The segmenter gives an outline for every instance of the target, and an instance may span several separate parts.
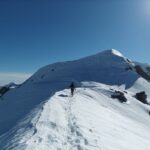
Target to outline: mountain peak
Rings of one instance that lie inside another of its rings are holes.
[[[132,149],[141,150],[149,150],[150,144],[150,118],[149,120],[150,109],[146,105],[150,98],[150,83],[143,78],[147,78],[147,65],[140,68],[139,65],[135,68],[130,61],[126,58],[117,50],[111,49],[97,54],[73,61],[55,63],[42,68],[25,82],[19,86],[13,83],[11,83],[0,89],[0,119],[0,149],[3,150],[35,150],[50,150],[64,150],[68,149],[87,150],[109,149],[111,146],[113,150],[127,150]],[[69,86],[72,81],[76,84],[76,90],[73,97],[70,94]],[[142,94],[142,98],[138,98],[136,95],[142,92],[146,94]],[[130,142],[136,142],[140,144],[131,145]],[[144,100],[144,104],[140,103]],[[135,127],[139,127],[138,131]],[[131,139],[127,139],[128,135]]]
[[[120,57],[124,57],[122,53],[119,51],[115,49],[108,49],[110,50],[106,50],[101,53],[103,53],[109,55],[115,55]]]
[[[38,71],[29,79],[27,83],[38,82],[46,82],[48,83],[56,81],[59,82],[65,82],[65,84],[69,84],[72,81],[82,82],[85,81],[91,81],[98,82],[111,85],[120,85],[125,84],[127,88],[131,87],[135,81],[136,81],[139,76],[134,72],[128,69],[131,68],[131,65],[122,54],[118,51],[114,49],[110,49],[91,56],[86,57],[81,59],[67,62],[62,62],[49,65],[42,68]]]

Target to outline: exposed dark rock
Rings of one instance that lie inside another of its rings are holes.
[[[145,78],[145,79],[150,81],[150,76],[141,68],[142,67],[138,65],[136,66],[135,67],[136,71],[141,77]]]
[[[68,95],[62,94],[58,95],[61,97],[68,97]]]
[[[44,73],[41,77],[42,80],[45,76],[45,75]]]
[[[121,103],[126,102],[127,102],[127,98],[125,96],[123,92],[119,91],[115,91],[115,93],[110,96],[115,99],[115,98],[119,100]]]
[[[11,89],[8,87],[4,87],[6,86],[0,88],[0,96],[2,96]]]
[[[114,89],[110,88],[111,91],[114,91]]]
[[[126,59],[128,63],[132,63],[132,61],[128,59]]]
[[[137,97],[135,98],[145,104],[148,104],[147,99],[147,93],[146,95],[145,91],[141,91],[143,92],[136,93],[135,97]]]

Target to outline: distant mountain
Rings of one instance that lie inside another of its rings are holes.
[[[40,69],[31,77],[22,84],[18,86],[13,86],[16,84],[9,84],[9,87],[13,87],[2,96],[0,102],[0,150],[101,150],[149,150],[150,144],[150,117],[149,113],[150,89],[149,77],[150,73],[149,65],[144,65],[141,63],[133,62],[124,56],[118,50],[110,49],[94,55],[73,61],[61,62],[51,64]],[[69,86],[71,82],[74,82],[77,88],[73,97],[70,96]],[[146,104],[142,103],[142,99],[146,100]],[[143,95],[137,94],[139,93],[144,93]]]

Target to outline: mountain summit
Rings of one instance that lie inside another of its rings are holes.
[[[109,55],[115,55],[120,57],[124,57],[122,53],[119,51],[115,49],[109,49],[111,50],[106,50],[100,53],[100,54],[104,53],[102,54]]]
[[[38,70],[35,74],[22,84],[13,88],[6,87],[8,91],[4,92],[5,86],[0,89],[3,93],[1,97],[0,106],[0,150],[101,150],[149,150],[150,144],[150,117],[149,115],[150,109],[148,104],[150,99],[149,66],[133,62],[126,58],[117,50],[112,49],[74,61],[60,62],[48,65]],[[72,80],[76,85],[76,90],[74,95],[72,98],[68,88]]]
[[[137,73],[131,70],[132,66],[134,65],[119,52],[119,51],[113,49],[111,50],[107,50],[98,54],[83,58],[78,60],[66,62],[61,62],[53,64],[47,66],[42,68],[38,71],[29,79],[28,83],[43,82],[54,82],[52,81],[59,82],[67,82],[74,81],[78,82],[85,81],[92,81],[113,85],[120,85],[124,84],[128,87],[127,88],[133,85],[133,84],[137,79],[139,77]]]

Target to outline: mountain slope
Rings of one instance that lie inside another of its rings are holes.
[[[65,88],[68,87],[71,81],[75,81],[79,87],[81,81],[93,81],[113,85],[118,85],[125,84],[127,88],[132,86],[139,77],[137,73],[131,70],[128,70],[132,64],[119,52],[115,50],[108,50],[103,52],[102,52],[95,55],[84,58],[77,60],[68,62],[64,62],[52,64],[42,68],[38,71],[30,78],[23,84],[19,87],[11,90],[4,95],[0,104],[0,119],[1,117],[0,124],[1,124],[0,131],[0,135],[1,135],[9,130],[14,126],[15,126],[18,121],[24,117],[33,109],[42,102],[46,100],[56,92]]]
[[[118,90],[118,88],[97,83],[83,83],[83,88],[79,88],[77,89],[74,97],[70,97],[70,92],[66,90],[58,92],[46,102],[40,112],[32,113],[27,116],[26,121],[24,119],[24,124],[18,124],[23,129],[15,132],[15,137],[11,138],[8,145],[1,148],[3,150],[10,150],[8,149],[17,150],[50,150],[48,149],[57,150],[101,150],[99,149],[106,150],[130,150],[128,149],[137,150],[149,150],[150,142],[149,140],[150,136],[150,132],[149,128],[150,124],[150,117],[147,113],[149,109],[147,106],[142,104],[132,97],[132,92],[128,92],[126,96],[129,102],[121,104],[118,100],[109,98],[114,91],[110,89]],[[29,128],[28,119],[31,122],[33,127]],[[5,137],[5,142],[7,139]]]
[[[0,105],[0,150],[29,150],[33,149],[42,150],[52,149],[53,150],[71,150],[104,149],[126,150],[128,146],[130,149],[137,149],[147,150],[149,134],[149,107],[136,100],[133,96],[138,92],[145,91],[148,96],[148,102],[150,97],[150,83],[141,77],[134,69],[135,64],[130,61],[119,52],[115,50],[108,50],[92,56],[73,61],[56,63],[44,67],[39,70],[30,78],[20,86],[10,90],[1,98]],[[115,99],[111,99],[111,95],[115,90],[119,90],[129,92],[125,94],[128,100],[126,104],[122,104]],[[69,98],[69,91],[66,89],[73,80],[78,87],[76,94],[73,98]],[[130,139],[134,143],[139,143],[139,145],[135,145],[129,146]],[[129,126],[125,126],[124,124],[129,124]],[[129,139],[126,137],[132,137]]]
[[[134,65],[119,52],[115,50],[108,50],[88,57],[73,61],[57,63],[49,65],[40,69],[37,73],[30,78],[28,82],[30,83],[45,82],[65,82],[67,83],[71,81],[71,80],[79,82],[84,81],[94,81],[106,84],[114,85],[118,85],[125,84],[127,88],[131,87],[136,80],[138,79],[139,75],[135,72],[129,69]]]

